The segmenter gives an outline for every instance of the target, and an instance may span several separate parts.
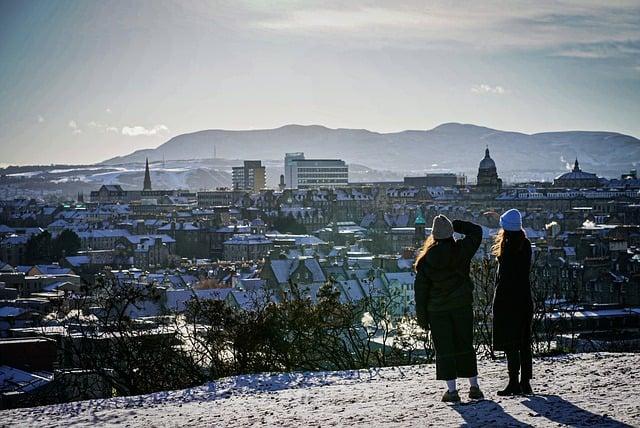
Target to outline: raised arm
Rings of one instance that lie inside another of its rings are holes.
[[[454,220],[452,223],[455,232],[465,235],[464,239],[462,241],[462,252],[464,257],[471,259],[477,251],[482,241],[482,228],[478,225],[470,222],[459,220]]]

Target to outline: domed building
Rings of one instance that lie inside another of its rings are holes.
[[[598,187],[600,183],[600,179],[596,174],[585,172],[580,169],[578,160],[576,157],[573,170],[556,177],[553,183],[554,187],[571,188],[587,188]]]
[[[502,180],[498,177],[496,165],[494,161],[490,156],[489,148],[487,147],[485,151],[485,156],[481,161],[479,165],[476,190],[485,193],[496,193],[500,191],[502,187]]]

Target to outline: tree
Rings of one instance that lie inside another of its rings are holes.
[[[31,265],[50,262],[52,250],[52,239],[51,235],[47,230],[37,235],[32,235],[27,242],[25,253],[26,262]]]
[[[55,260],[59,259],[63,257],[72,255],[76,254],[81,247],[81,241],[79,237],[76,233],[71,230],[65,229],[53,240],[52,251],[52,255]]]
[[[26,262],[32,265],[49,263],[53,261],[57,261],[62,257],[76,254],[81,247],[81,241],[79,237],[75,232],[66,229],[53,239],[48,230],[36,235],[32,235],[27,242],[25,254]]]
[[[282,233],[301,234],[306,234],[307,232],[304,226],[296,221],[294,217],[290,216],[278,216],[273,222],[273,227],[277,230]]]
[[[474,283],[474,312],[475,324],[474,329],[475,345],[476,351],[487,357],[495,360],[496,356],[493,346],[492,332],[493,322],[493,300],[495,292],[495,280],[497,267],[497,263],[495,259],[486,257],[480,260],[472,260],[470,273]]]

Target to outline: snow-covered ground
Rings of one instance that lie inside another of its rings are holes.
[[[25,196],[32,197],[67,192],[64,194],[73,195],[80,191],[87,193],[92,190],[98,190],[101,185],[120,185],[126,190],[141,189],[145,167],[144,163],[120,165],[103,165],[83,166],[52,169],[46,166],[25,167],[29,171],[19,172],[14,172],[6,174],[8,178],[22,178],[18,181],[9,180],[4,184],[0,184],[0,198],[12,198],[18,196]],[[166,189],[197,190],[231,186],[231,167],[233,161],[192,160],[194,161],[178,161],[154,162],[150,164],[151,178],[154,189]],[[35,189],[36,195],[30,193]]]
[[[505,384],[506,371],[505,362],[482,361],[479,365],[481,385],[487,400],[471,403],[465,396],[467,385],[462,383],[463,404],[447,405],[440,402],[443,386],[435,380],[435,367],[431,365],[344,372],[304,373],[241,376],[225,379],[192,389],[158,393],[145,396],[98,400],[0,412],[0,426],[241,426],[343,426],[348,425],[377,426],[577,426],[640,426],[640,354],[601,354],[575,355],[535,360],[534,396],[509,398],[498,397],[495,392]]]

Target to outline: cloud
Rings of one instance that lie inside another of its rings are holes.
[[[627,41],[625,42],[615,42],[591,44],[577,44],[571,47],[565,49],[561,49],[553,55],[555,56],[592,59],[627,58],[635,59],[640,55],[640,41]]]
[[[471,92],[475,94],[490,94],[503,95],[507,92],[503,87],[499,85],[493,86],[486,84],[478,84],[471,87]]]
[[[123,127],[121,131],[122,135],[131,136],[153,136],[161,134],[169,130],[167,126],[160,124],[161,125],[156,125],[151,128],[146,128],[142,126],[127,126]]]
[[[118,127],[111,125],[95,121],[91,121],[86,124],[88,128],[97,130],[99,132],[116,133],[120,133],[120,129]]]
[[[330,29],[351,30],[375,26],[397,27],[402,26],[416,26],[429,23],[430,17],[416,13],[380,8],[365,8],[351,10],[345,9],[317,9],[301,10],[295,11],[282,19],[261,22],[258,25],[264,28],[276,30]]]
[[[82,133],[82,131],[78,126],[77,122],[74,120],[70,120],[68,123],[68,127],[71,128],[72,132],[71,131],[72,135],[78,135]]]
[[[111,109],[107,107],[105,110],[107,114],[108,112],[109,114],[113,112],[112,111]]]
[[[592,50],[583,50],[575,48],[571,48],[573,49],[562,50],[553,54],[553,56],[566,57],[578,58],[589,59],[595,59],[606,58],[607,56]]]
[[[90,121],[86,123],[87,129],[96,131],[102,133],[111,133],[134,137],[139,136],[152,136],[161,135],[169,131],[168,127],[166,125],[160,124],[147,128],[146,127],[137,125],[133,126],[125,126],[121,128],[108,124],[103,123],[96,121]],[[83,132],[78,126],[77,122],[73,120],[69,122],[69,126],[73,131],[74,134],[79,134]]]
[[[40,115],[38,115],[37,118],[38,123],[43,123],[44,121],[44,117]]]
[[[251,27],[267,30],[272,34],[300,34],[323,43],[333,43],[341,46],[358,45],[373,47],[390,44],[412,48],[452,47],[479,50],[539,50],[551,55],[561,52],[572,54],[577,45],[587,50],[592,44],[610,56],[624,54],[615,45],[640,42],[640,27],[637,23],[640,15],[640,3],[632,0],[623,0],[618,2],[578,1],[570,0],[554,2],[513,2],[502,0],[488,0],[484,2],[466,2],[463,6],[455,2],[440,1],[424,2],[394,2],[392,7],[385,1],[369,0],[365,6],[348,3],[300,3],[287,6],[264,8],[252,23]],[[595,54],[582,54],[584,58],[593,58]]]
[[[87,128],[94,130],[101,133],[109,133],[120,134],[130,136],[137,136],[144,135],[151,136],[160,134],[169,130],[165,125],[157,125],[148,129],[141,126],[127,126],[120,128],[113,125],[103,123],[95,121],[91,121],[87,123]]]

